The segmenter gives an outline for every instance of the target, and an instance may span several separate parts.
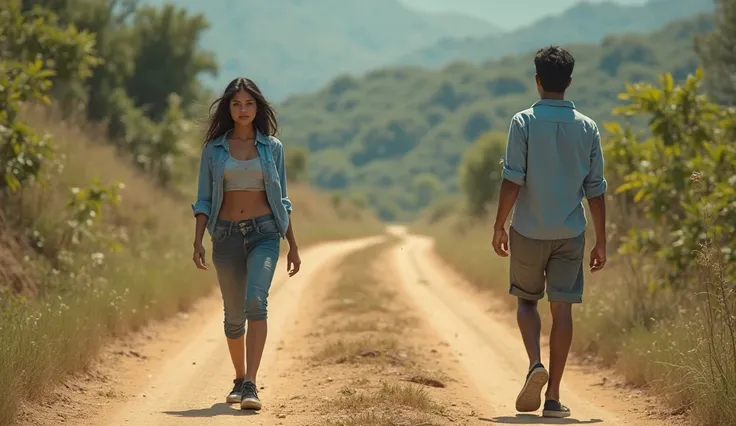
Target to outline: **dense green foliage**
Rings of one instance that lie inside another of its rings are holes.
[[[492,201],[496,200],[502,178],[501,173],[502,166],[501,162],[504,156],[507,142],[506,133],[492,132],[480,137],[465,153],[459,169],[459,177],[460,187],[467,200],[466,206],[469,214],[476,216],[481,216],[487,213],[487,207]]]
[[[0,4],[0,27],[3,31],[0,41],[0,135],[0,166],[1,173],[0,190],[17,191],[27,181],[38,177],[45,162],[53,158],[53,150],[46,139],[37,134],[19,119],[22,104],[26,102],[49,102],[48,94],[51,87],[51,78],[64,81],[68,85],[77,84],[90,74],[90,69],[96,62],[92,49],[93,40],[90,34],[78,31],[74,28],[57,26],[57,19],[54,15],[41,10],[35,10],[27,16],[22,15],[19,2],[11,0],[3,0]]]
[[[675,86],[672,76],[668,74],[662,77],[660,89],[648,84],[630,84],[623,97],[629,104],[616,110],[620,115],[639,115],[650,117],[649,136],[645,138],[637,135],[632,129],[613,122],[606,126],[611,135],[604,149],[607,154],[611,181],[621,183],[616,192],[631,192],[636,207],[654,224],[653,228],[632,227],[621,250],[639,255],[649,254],[666,262],[669,267],[665,274],[660,275],[658,286],[672,285],[681,287],[693,281],[699,275],[692,255],[710,240],[719,247],[723,247],[725,273],[732,275],[735,271],[736,253],[730,249],[736,241],[736,147],[733,143],[736,132],[736,110],[720,108],[699,90],[703,72],[699,72],[680,86]],[[713,224],[702,221],[704,208]]]
[[[698,44],[697,49],[705,64],[707,80],[711,95],[718,101],[730,105],[736,105],[736,80],[734,76],[736,72],[736,55],[734,55],[734,43],[736,39],[736,0],[715,0],[717,6],[716,21],[716,30],[700,39]]]
[[[558,15],[546,17],[516,30],[489,36],[470,38],[450,38],[444,39],[432,46],[415,52],[400,59],[396,64],[432,67],[441,66],[456,60],[465,60],[479,64],[492,59],[497,59],[509,54],[517,54],[536,49],[542,45],[551,44],[591,43],[600,41],[608,35],[615,33],[647,33],[674,20],[690,17],[698,13],[710,12],[714,9],[711,0],[652,0],[644,5],[622,5],[611,2],[592,3],[588,2],[581,2]]]
[[[449,14],[429,15],[407,9],[396,0],[347,1],[341,0],[268,0],[221,0],[210,2],[199,0],[168,0],[168,2],[193,12],[202,12],[212,24],[202,37],[202,45],[215,53],[222,72],[215,78],[207,78],[207,82],[218,92],[233,78],[243,76],[253,78],[269,98],[278,100],[295,93],[317,89],[342,72],[361,73],[391,61],[416,49],[428,46],[443,37],[454,36],[478,36],[494,33],[495,29],[491,24],[471,17]],[[151,4],[163,4],[164,0],[147,0]]]
[[[51,16],[62,25],[92,34],[92,39],[86,41],[85,48],[93,48],[96,59],[88,79],[70,81],[67,70],[61,70],[54,78],[52,95],[69,118],[79,116],[91,122],[107,123],[109,136],[139,167],[155,176],[163,184],[169,183],[175,178],[178,158],[190,148],[186,144],[187,119],[197,108],[206,94],[200,87],[198,79],[205,72],[215,73],[217,69],[213,56],[198,47],[201,33],[209,26],[202,15],[190,16],[186,10],[167,5],[159,9],[151,7],[139,7],[137,0],[60,0],[52,2],[33,0],[15,0],[21,7],[22,12],[29,18],[36,15]]]
[[[517,111],[528,107],[538,98],[534,81],[533,54],[529,53],[478,66],[461,61],[439,71],[408,68],[378,69],[361,78],[341,76],[317,93],[292,97],[280,106],[279,111],[283,126],[282,137],[285,143],[307,147],[310,153],[310,179],[319,186],[334,190],[362,191],[384,219],[392,219],[420,209],[413,191],[413,175],[430,172],[438,177],[444,191],[458,190],[457,168],[466,149],[480,136],[490,131],[506,132],[510,118]],[[572,86],[568,94],[581,111],[598,121],[610,118],[612,108],[618,105],[617,95],[626,81],[656,81],[658,73],[671,71],[676,81],[681,81],[698,66],[698,59],[693,49],[693,37],[712,29],[712,18],[701,16],[672,24],[650,35],[609,36],[600,44],[576,45],[570,47],[577,60]]]

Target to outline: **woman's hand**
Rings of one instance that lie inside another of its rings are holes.
[[[299,272],[301,262],[298,250],[298,247],[291,247],[288,253],[287,258],[287,269],[289,276],[293,276]]]
[[[206,262],[205,249],[201,242],[194,242],[193,260],[197,268],[201,270],[207,270]]]

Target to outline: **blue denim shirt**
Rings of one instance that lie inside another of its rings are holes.
[[[598,197],[607,191],[607,183],[603,175],[604,163],[599,130],[594,121],[576,110],[573,102],[562,100],[540,100],[530,108],[513,115],[509,129],[507,146],[503,164],[502,177],[521,186],[514,208],[511,225],[521,234],[529,238],[545,240],[573,238],[584,232],[587,222],[582,199]]]
[[[197,200],[192,206],[193,214],[203,213],[208,216],[207,229],[212,236],[223,200],[223,186],[225,162],[229,156],[229,147],[226,134],[207,143],[202,152],[199,172]],[[288,228],[292,205],[288,197],[283,146],[281,142],[274,136],[267,137],[258,130],[256,137],[256,145],[264,174],[265,188],[268,201],[276,220],[280,235],[284,239]]]

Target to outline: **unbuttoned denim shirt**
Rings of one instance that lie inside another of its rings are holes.
[[[229,145],[227,141],[227,132],[225,134],[207,143],[202,152],[199,172],[197,200],[192,206],[193,214],[203,213],[208,216],[207,229],[212,236],[218,218],[223,199],[223,187],[225,163],[229,156]],[[265,188],[268,201],[274,215],[281,237],[284,239],[288,228],[292,205],[288,197],[283,146],[280,140],[273,136],[266,136],[257,130],[256,139],[256,145],[262,169],[264,174]]]

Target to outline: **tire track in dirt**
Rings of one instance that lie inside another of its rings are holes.
[[[278,409],[276,425],[367,426],[474,425],[476,413],[482,398],[474,392],[451,349],[422,318],[397,281],[398,273],[392,261],[392,248],[397,241],[389,241],[346,256],[338,267],[304,297],[299,323],[284,341],[278,378],[272,378],[269,384],[280,389],[272,402]]]
[[[479,394],[485,396],[486,402],[477,421],[504,424],[584,424],[662,426],[674,423],[649,417],[645,414],[648,409],[644,401],[636,401],[632,393],[604,391],[594,385],[600,378],[588,373],[582,373],[570,360],[564,376],[561,390],[563,402],[571,409],[571,417],[566,419],[546,419],[541,417],[541,408],[537,414],[517,414],[514,407],[515,399],[526,373],[527,359],[520,335],[506,314],[491,313],[484,310],[477,293],[470,290],[468,285],[457,285],[462,281],[435,258],[431,239],[407,234],[403,227],[392,227],[391,232],[404,240],[395,248],[393,258],[405,290],[425,318],[445,340],[449,342]],[[548,346],[543,344],[543,360],[548,359]]]

